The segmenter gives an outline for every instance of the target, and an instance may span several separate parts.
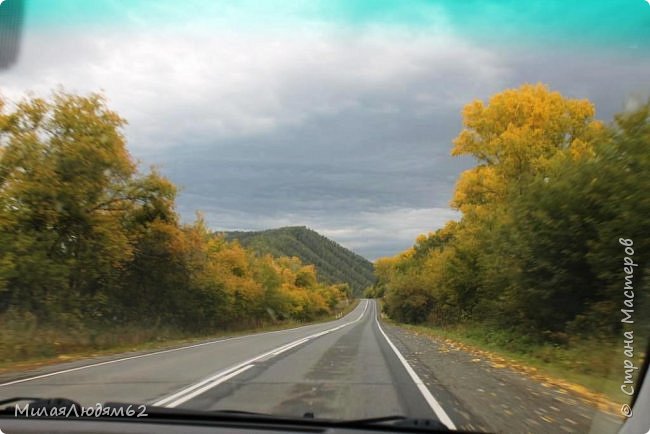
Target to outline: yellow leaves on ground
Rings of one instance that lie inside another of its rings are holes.
[[[478,363],[485,361],[491,367],[495,369],[509,369],[525,375],[536,380],[543,386],[547,388],[552,388],[559,393],[565,394],[569,391],[576,395],[581,397],[598,406],[601,410],[613,413],[618,411],[619,405],[614,403],[603,394],[592,391],[583,386],[560,378],[543,373],[538,369],[514,360],[486,350],[459,341],[441,337],[436,335],[434,331],[427,331],[424,335],[436,344],[441,352],[449,352],[451,348],[455,351],[461,351],[471,358],[471,362]],[[566,400],[569,402],[576,402],[572,400]]]

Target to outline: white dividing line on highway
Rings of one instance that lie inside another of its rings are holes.
[[[136,359],[148,357],[205,346],[233,340],[244,339],[253,335],[246,335],[227,338],[225,338],[166,350],[163,350],[137,355],[96,363],[81,366],[25,378],[2,383],[0,383],[0,387],[7,386],[63,374],[87,369]],[[255,336],[283,333],[306,327],[314,326],[312,324],[288,329],[252,334]],[[362,317],[368,305],[367,299],[366,304],[360,318]]]
[[[365,304],[362,312],[356,319],[324,331],[319,332],[272,349],[228,368],[177,392],[152,404],[154,406],[164,406],[169,408],[173,408],[230,379],[252,367],[254,363],[269,356],[275,356],[298,346],[316,338],[335,331],[360,321],[364,316],[369,304],[369,300],[365,300]]]
[[[391,341],[387,335],[383,330],[379,322],[377,313],[375,308],[375,320],[379,329],[379,330],[406,370],[409,375],[416,385],[427,403],[434,412],[440,421],[447,426],[448,429],[453,430],[457,429],[455,425],[439,403],[434,397],[426,385],[415,372],[397,348]]]
[[[280,354],[306,342],[309,339],[305,338],[303,339],[298,341],[279,350],[272,353],[273,356],[279,355]]]
[[[224,377],[232,378],[242,372],[244,372],[243,368],[247,366],[252,367],[252,363],[256,362],[266,357],[275,353],[280,353],[289,348],[296,347],[299,343],[303,343],[308,340],[304,338],[278,347],[237,364],[183,389],[167,397],[152,403],[155,406],[175,407],[198,395],[194,392],[199,389],[202,393],[221,383],[216,381]],[[215,384],[212,386],[208,385]]]
[[[180,404],[199,395],[212,388],[213,388],[226,381],[253,367],[255,365],[249,364],[229,374],[220,377],[198,389],[197,389],[177,400],[167,404],[167,407],[175,407]]]

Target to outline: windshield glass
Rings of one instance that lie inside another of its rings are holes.
[[[632,416],[649,337],[650,167],[650,4],[644,1],[252,1],[0,0],[0,397],[65,397],[88,407],[113,401],[202,411],[231,410],[345,420],[398,415],[436,420],[455,430],[504,432],[615,432]]]

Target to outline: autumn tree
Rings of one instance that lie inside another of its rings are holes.
[[[454,142],[452,155],[472,155],[478,165],[460,175],[451,204],[463,213],[461,219],[432,234],[418,237],[413,248],[395,257],[377,261],[375,267],[379,282],[385,289],[385,309],[395,319],[412,322],[427,320],[432,323],[475,322],[485,327],[507,329],[528,339],[566,344],[570,336],[613,336],[620,324],[612,319],[620,307],[621,264],[612,259],[621,256],[620,238],[633,239],[639,263],[644,262],[649,241],[646,215],[650,212],[646,191],[650,188],[643,174],[650,169],[648,155],[650,102],[633,111],[616,116],[614,125],[608,127],[594,119],[595,110],[591,102],[566,98],[542,85],[526,85],[494,95],[487,105],[479,101],[466,105],[464,112],[464,128]],[[646,285],[647,265],[638,265],[636,276],[639,287]]]
[[[471,155],[477,160],[478,166],[461,174],[451,204],[465,213],[474,208],[503,201],[509,191],[521,192],[532,176],[545,171],[551,158],[559,151],[567,151],[576,154],[590,153],[594,141],[603,130],[602,124],[594,119],[595,108],[589,101],[569,99],[541,84],[532,85],[526,84],[517,89],[510,89],[493,96],[486,105],[481,101],[475,101],[464,107],[463,114],[463,130],[456,138],[451,152],[452,156]]]
[[[107,108],[101,95],[82,97],[57,92],[50,102],[37,98],[21,101],[13,112],[4,114],[1,130],[2,159],[0,163],[0,206],[4,239],[1,247],[4,266],[1,272],[6,289],[5,300],[14,305],[30,309],[45,315],[56,311],[89,315],[101,315],[107,287],[115,284],[121,268],[131,259],[132,250],[126,226],[128,214],[148,198],[136,177],[136,168],[126,149],[121,129],[125,121]]]
[[[647,270],[646,253],[649,247],[647,215],[650,211],[650,202],[646,193],[650,185],[643,174],[650,170],[648,147],[650,143],[650,102],[635,111],[618,115],[608,137],[595,144],[592,155],[580,157],[558,155],[544,177],[538,176],[527,195],[512,203],[516,223],[512,229],[519,241],[516,245],[523,264],[517,291],[510,295],[516,303],[515,308],[525,313],[527,322],[550,331],[568,330],[581,333],[613,333],[620,325],[620,321],[612,321],[620,308],[621,280],[621,263],[616,259],[622,255],[623,248],[618,240],[622,238],[633,240],[636,265],[634,280],[638,288],[642,288]],[[641,304],[642,295],[636,301]]]
[[[269,321],[288,320],[307,321],[334,312],[350,295],[349,286],[326,285],[318,280],[316,268],[295,257],[287,258],[259,257],[236,242],[214,234],[200,213],[192,224],[182,223],[175,209],[176,187],[155,169],[142,174],[128,152],[123,132],[125,120],[109,109],[102,95],[79,96],[57,91],[50,99],[28,98],[11,107],[0,99],[0,322],[6,314],[35,318],[36,323],[60,326],[64,329],[96,329],[117,324],[134,324],[147,327],[167,327],[188,332],[208,332],[218,329],[260,326]]]

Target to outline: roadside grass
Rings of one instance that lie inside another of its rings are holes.
[[[0,336],[0,375],[12,372],[24,371],[50,365],[103,356],[108,356],[131,352],[145,352],[175,348],[220,338],[239,336],[254,333],[283,330],[306,325],[321,323],[334,320],[351,312],[359,304],[359,299],[355,299],[347,306],[340,310],[310,322],[284,321],[253,328],[243,328],[239,330],[219,330],[212,333],[200,334],[193,334],[166,327],[139,327],[135,325],[121,325],[99,329],[70,328],[62,329],[35,326],[27,327],[23,325],[4,322]]]
[[[553,385],[574,393],[595,404],[602,410],[612,413],[618,413],[620,406],[629,401],[629,397],[623,394],[620,389],[624,374],[622,368],[621,343],[590,340],[577,341],[565,346],[546,344],[542,345],[532,343],[524,337],[505,331],[498,330],[494,331],[478,325],[459,325],[445,328],[426,325],[414,325],[399,323],[386,318],[388,322],[414,332],[434,338],[446,350],[460,350],[488,360],[493,368],[509,368],[522,373],[541,382],[545,385]],[[636,366],[642,366],[643,362],[640,356]]]

